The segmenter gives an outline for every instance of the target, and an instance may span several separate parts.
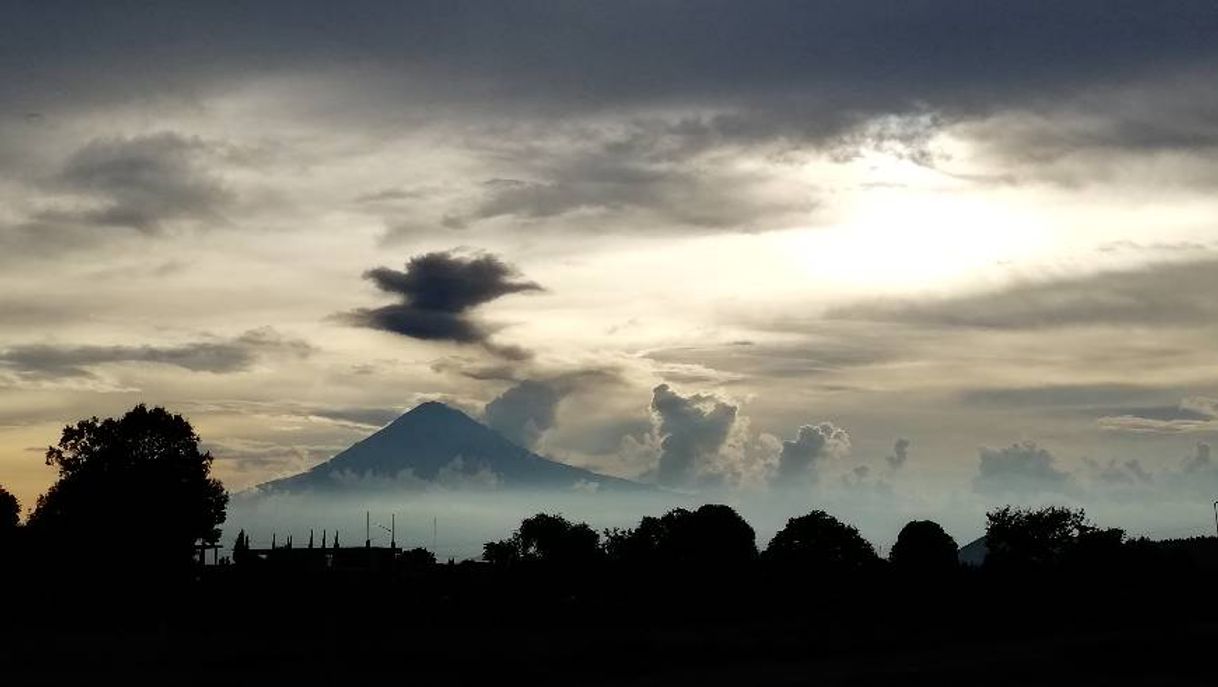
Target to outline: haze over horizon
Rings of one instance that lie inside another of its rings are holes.
[[[187,415],[215,457],[214,471],[233,492],[318,465],[426,399],[452,404],[535,453],[585,469],[738,504],[831,505],[842,518],[883,523],[932,514],[950,523],[974,522],[989,504],[1070,502],[1137,535],[1182,536],[1212,531],[1218,474],[1211,447],[1218,438],[1218,10],[1212,2],[915,2],[353,2],[159,3],[155,6],[11,1],[0,30],[0,481],[29,507],[55,476],[40,456],[66,423],[147,402]]]

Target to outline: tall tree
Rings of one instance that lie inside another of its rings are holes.
[[[232,551],[233,563],[240,565],[250,561],[250,540],[248,535],[241,529],[238,534],[234,543]]]
[[[213,456],[200,450],[198,436],[187,420],[160,407],[148,408],[142,403],[121,417],[101,420],[95,417],[64,428],[58,444],[47,449],[46,463],[58,469],[58,480],[38,500],[29,522],[32,531],[59,554],[78,555],[84,563],[113,568],[124,563],[151,571],[190,566],[197,542],[216,543],[229,497],[220,482],[209,475]],[[134,542],[124,538],[122,550],[116,533],[128,528],[140,534]]]

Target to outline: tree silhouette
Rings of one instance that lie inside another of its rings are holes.
[[[58,481],[39,499],[28,523],[32,531],[60,555],[69,555],[94,566],[118,567],[124,563],[154,575],[159,570],[187,567],[193,559],[197,541],[216,543],[228,498],[220,482],[210,477],[212,456],[199,450],[199,439],[188,421],[159,407],[150,409],[140,404],[120,418],[101,420],[95,417],[64,428],[59,444],[47,449],[46,463],[58,469]],[[115,552],[116,533],[125,527],[135,527],[143,536],[126,551]]]
[[[518,544],[512,537],[501,541],[486,542],[483,547],[483,560],[497,566],[506,566],[518,563],[522,560]]]
[[[436,563],[436,558],[433,552],[421,547],[411,548],[400,553],[400,560],[406,567],[430,567]]]
[[[1114,569],[1125,563],[1130,553],[1125,546],[1125,531],[1118,528],[1089,528],[1079,533],[1074,545],[1067,553],[1064,563],[1067,567],[1084,573],[1097,572]]]
[[[644,517],[637,528],[630,530],[611,530],[606,532],[605,550],[611,559],[631,563],[655,563],[673,565],[739,565],[754,560],[757,555],[754,530],[736,511],[726,505],[706,504],[694,511],[678,508],[670,511],[661,517]]]
[[[239,565],[247,562],[251,559],[250,548],[250,540],[247,534],[241,529],[237,536],[232,549],[232,558],[234,563]]]
[[[7,536],[16,530],[19,525],[20,517],[20,504],[17,498],[0,485],[0,538]]]
[[[523,561],[534,561],[558,564],[585,564],[595,561],[600,555],[600,538],[597,532],[584,523],[571,523],[560,515],[539,513],[522,521],[520,526],[509,539],[499,542],[488,542],[484,547],[483,559],[493,563],[508,564]]]
[[[1060,566],[1073,553],[1081,538],[1090,541],[1096,528],[1088,522],[1084,510],[1056,506],[1037,509],[1022,509],[1006,506],[987,513],[986,544],[988,551],[984,566],[996,569],[1032,570]]]
[[[949,572],[958,567],[958,546],[954,539],[944,531],[939,524],[928,520],[910,521],[901,530],[888,558],[898,570],[919,575],[931,575]]]
[[[821,510],[815,510],[805,515],[789,519],[784,528],[777,533],[765,550],[765,558],[769,561],[787,567],[796,567],[829,573],[842,573],[862,569],[879,561],[872,545],[863,538],[855,527],[847,525]]]

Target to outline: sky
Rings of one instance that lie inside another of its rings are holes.
[[[55,477],[41,457],[66,423],[149,402],[187,415],[215,457],[214,471],[234,491],[317,464],[423,400],[444,400],[553,459],[729,501],[779,488],[860,512],[896,502],[901,513],[979,513],[994,503],[1072,502],[1135,532],[1177,536],[1208,531],[1218,473],[1218,213],[1218,6],[1208,1],[678,2],[78,2],[2,0],[0,57],[0,481],[28,506]]]

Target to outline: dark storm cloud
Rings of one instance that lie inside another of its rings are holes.
[[[1088,135],[1064,135],[1052,150],[1091,145],[1094,138],[1120,145],[1181,149],[1214,139],[1212,111],[1199,106],[1191,74],[1204,87],[1218,59],[1218,11],[1209,0],[1183,0],[1164,5],[1136,0],[1014,3],[997,0],[888,0],[866,3],[714,0],[663,2],[422,2],[358,1],[336,5],[318,1],[250,3],[159,3],[155,13],[114,3],[25,2],[6,14],[0,33],[7,57],[0,65],[0,99],[15,113],[34,113],[52,121],[56,112],[153,97],[192,101],[249,79],[301,73],[336,76],[336,87],[367,91],[357,104],[346,93],[336,115],[388,123],[414,102],[468,115],[493,105],[498,117],[548,117],[626,109],[699,108],[730,112],[706,124],[714,135],[735,140],[778,139],[838,145],[859,137],[910,138],[860,125],[882,115],[933,112],[943,123],[1011,110],[1052,110],[1071,100],[1096,121]],[[1168,90],[1131,113],[1089,96],[1132,88]],[[555,205],[546,184],[498,202],[535,211]],[[1033,141],[1060,127],[1034,127],[1020,139]],[[1018,142],[1003,148],[1018,155]]]
[[[681,396],[665,383],[653,389],[651,409],[659,420],[658,430],[661,452],[656,470],[656,481],[666,486],[688,486],[704,476],[701,469],[717,455],[726,443],[737,417],[737,407],[710,395],[700,394]]]
[[[836,308],[829,312],[828,317],[852,320],[896,322],[939,327],[962,327],[1005,330],[1053,328],[1086,325],[1139,325],[1182,326],[1218,323],[1218,301],[1211,296],[1218,291],[1218,260],[1209,259],[1180,263],[1157,264],[1142,268],[1022,284],[999,290],[943,299],[874,301]]]
[[[56,210],[44,212],[38,219],[49,222],[74,220],[86,224],[129,227],[148,232],[160,229],[165,221],[185,218],[208,221],[222,221],[220,210],[231,198],[220,182],[201,163],[200,158],[208,146],[199,140],[168,132],[144,137],[93,140],[70,157],[55,182],[66,190],[84,195],[100,205],[84,210]]]
[[[56,170],[41,174],[19,162],[6,164],[0,155],[0,179],[9,175],[22,189],[22,202],[15,205],[8,221],[0,221],[0,261],[36,256],[57,257],[71,251],[86,249],[141,235],[155,235],[178,225],[207,228],[227,225],[239,197],[220,180],[219,167],[227,162],[241,161],[241,154],[222,144],[169,132],[139,136],[96,138],[81,145],[58,164]]]
[[[304,357],[313,353],[313,347],[305,342],[286,338],[268,327],[247,332],[232,340],[204,341],[174,346],[94,346],[24,345],[7,348],[0,352],[0,370],[8,369],[23,377],[36,378],[91,377],[90,367],[112,363],[151,363],[173,366],[192,371],[222,374],[248,370],[262,355],[279,354]]]
[[[411,78],[446,75],[454,92],[480,82],[483,92],[590,104],[670,97],[674,91],[689,98],[808,93],[851,110],[907,108],[911,103],[949,99],[961,108],[1018,95],[1050,99],[1082,83],[1210,63],[1217,50],[1211,39],[1218,22],[1213,4],[1199,0],[1162,6],[1129,0],[1081,0],[1067,4],[953,0],[811,3],[783,0],[742,4],[728,0],[599,3],[597,2],[350,2],[339,8],[324,2],[267,2],[254,4],[162,3],[154,13],[112,4],[21,3],[0,29],[0,43],[9,47],[2,74],[7,102],[35,90],[46,96],[73,86],[96,98],[128,96],[145,88],[173,90],[171,75],[188,75],[187,84],[206,84],[243,70],[261,72],[359,62],[383,65]]]
[[[1001,449],[981,448],[979,456],[979,469],[973,483],[976,492],[992,495],[1064,494],[1068,491],[1073,480],[1069,473],[1058,469],[1055,457],[1047,450],[1030,441],[1026,441]]]
[[[800,427],[795,440],[783,440],[775,480],[779,483],[814,480],[817,478],[817,467],[820,462],[848,450],[851,439],[846,431],[828,422],[823,422],[816,425],[805,425]]]
[[[373,309],[358,309],[341,316],[353,324],[424,340],[449,341],[466,344],[481,344],[496,353],[508,358],[528,357],[522,349],[496,345],[489,342],[490,332],[485,325],[473,319],[470,310],[508,294],[542,290],[537,283],[517,280],[517,271],[493,255],[483,254],[471,257],[463,257],[450,252],[434,252],[411,258],[403,272],[382,267],[365,272],[365,276],[381,290],[400,297],[400,303]]]

